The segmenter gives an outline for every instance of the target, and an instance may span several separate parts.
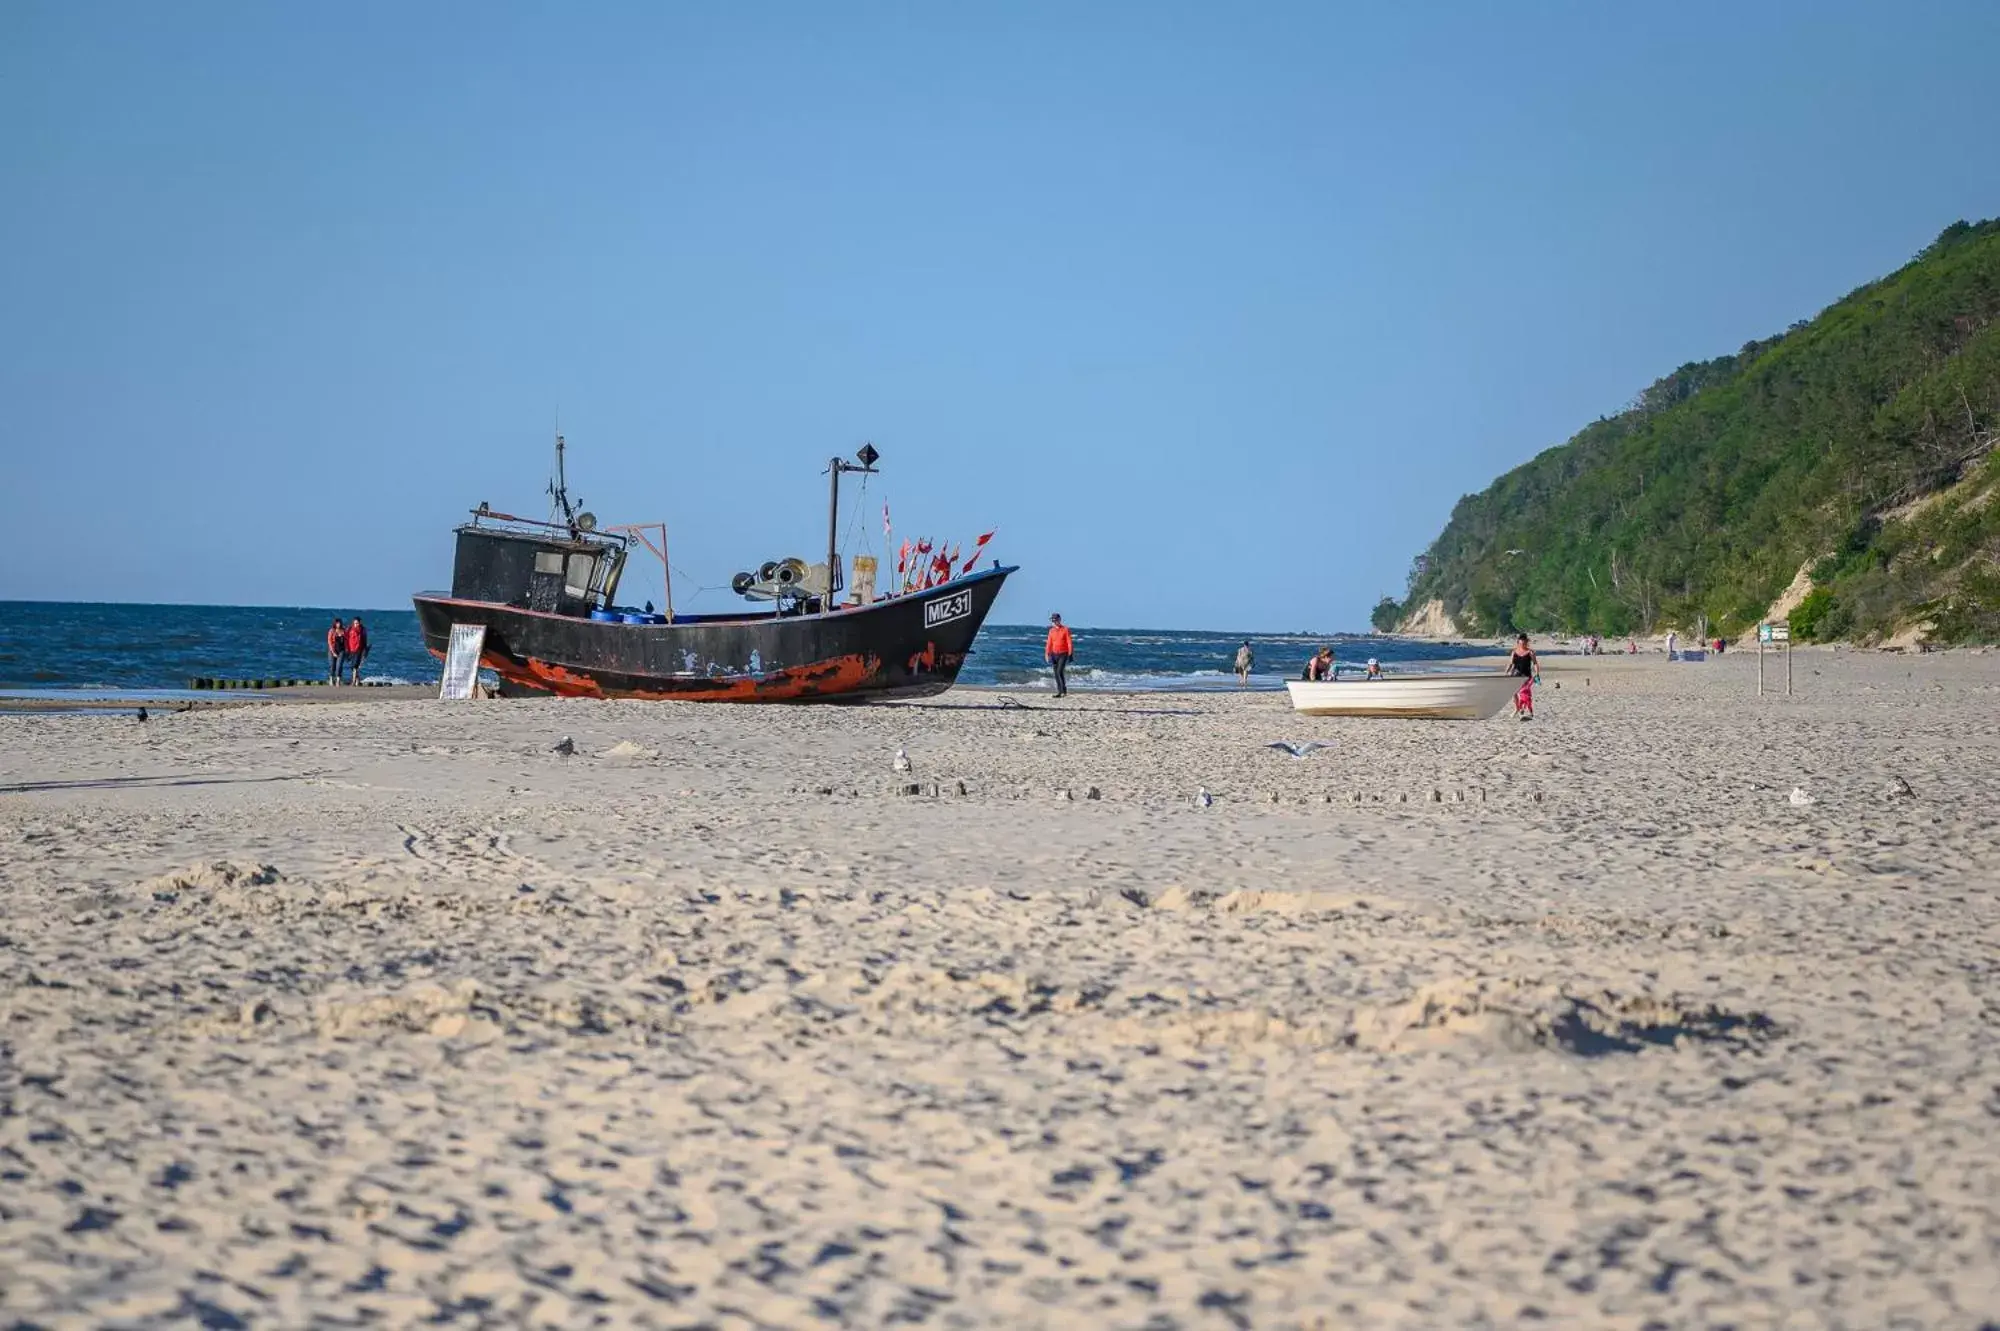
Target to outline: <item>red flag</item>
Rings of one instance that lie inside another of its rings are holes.
[[[998,531],[995,529],[979,536],[976,540],[972,554],[960,571],[962,573],[970,571],[979,559],[985,546]]]

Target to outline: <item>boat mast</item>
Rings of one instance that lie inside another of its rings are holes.
[[[839,480],[843,472],[874,474],[879,454],[870,443],[865,443],[856,455],[857,462],[847,462],[836,456],[830,460],[828,471],[830,479],[829,521],[826,569],[827,583],[821,606],[822,612],[834,609],[835,584],[837,577],[837,535],[839,511]]]
[[[565,455],[565,441],[561,433],[556,434],[556,474],[549,487],[556,509],[560,513],[565,524],[574,526],[575,516],[566,488]]]

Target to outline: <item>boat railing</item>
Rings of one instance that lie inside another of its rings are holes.
[[[483,505],[470,513],[472,521],[464,526],[477,530],[525,536],[580,545],[612,545],[629,546],[633,538],[621,530],[602,530],[580,527],[573,524],[528,518],[497,511]]]

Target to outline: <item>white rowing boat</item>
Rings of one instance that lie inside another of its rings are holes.
[[[1295,710],[1312,715],[1367,716],[1455,719],[1488,719],[1499,713],[1515,695],[1522,681],[1507,674],[1458,674],[1400,675],[1375,680],[1287,681],[1287,687]]]

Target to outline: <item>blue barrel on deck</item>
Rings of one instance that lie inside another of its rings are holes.
[[[621,616],[617,611],[602,609],[592,609],[589,614],[592,621],[615,623],[620,621]]]

